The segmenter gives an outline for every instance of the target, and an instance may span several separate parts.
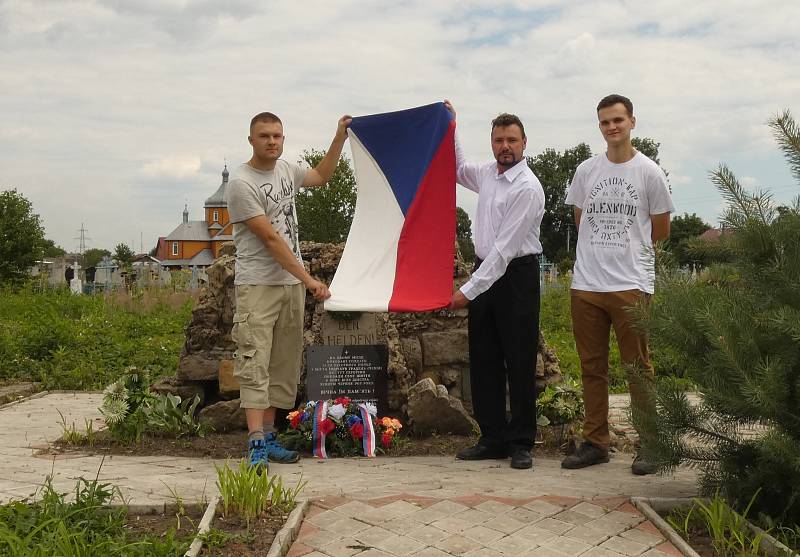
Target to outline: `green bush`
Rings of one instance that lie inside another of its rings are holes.
[[[123,443],[138,442],[144,433],[151,436],[177,438],[185,436],[203,436],[208,429],[197,421],[195,413],[200,401],[199,397],[182,401],[181,396],[151,393],[148,377],[134,367],[129,367],[125,374],[105,389],[103,403],[100,408],[112,437]]]
[[[121,375],[129,365],[147,370],[153,378],[174,372],[184,340],[184,329],[189,320],[192,304],[191,300],[178,304],[154,295],[150,308],[132,300],[128,307],[102,295],[76,296],[65,290],[48,290],[36,293],[32,289],[12,290],[7,288],[0,291],[0,382],[23,381],[40,381],[46,389],[101,389]]]

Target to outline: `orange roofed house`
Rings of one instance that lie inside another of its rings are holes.
[[[225,196],[229,174],[226,166],[222,173],[222,182],[216,191],[204,203],[205,220],[190,221],[187,206],[183,212],[183,222],[166,237],[159,238],[157,256],[163,266],[172,268],[193,267],[203,268],[209,266],[218,257],[222,244],[233,241],[232,228],[229,218]]]

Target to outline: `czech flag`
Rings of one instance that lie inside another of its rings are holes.
[[[455,123],[442,102],[402,111],[353,118],[348,130],[358,190],[355,213],[341,260],[330,287],[332,297],[323,305],[327,311],[396,311],[409,312],[434,310],[448,305],[452,295],[456,219],[455,214],[455,182],[456,176],[454,139]]]

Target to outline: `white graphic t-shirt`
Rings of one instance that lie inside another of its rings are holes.
[[[568,191],[566,202],[582,210],[572,284],[573,289],[600,292],[610,292],[636,289],[653,294],[655,280],[654,255],[651,237],[652,227],[650,215],[674,211],[665,174],[658,165],[638,151],[630,161],[619,164],[610,162],[605,153],[594,156],[579,165]]]
[[[236,248],[235,285],[281,285],[296,284],[300,281],[284,269],[272,256],[258,237],[250,231],[244,221],[259,215],[265,215],[272,226],[283,238],[297,259],[302,264],[299,242],[295,204],[295,194],[304,180],[307,170],[283,160],[278,160],[274,169],[269,171],[257,170],[244,162],[232,172],[226,194],[228,209],[233,228],[233,235]]]

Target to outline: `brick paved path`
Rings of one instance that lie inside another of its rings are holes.
[[[630,472],[631,455],[614,453],[610,463],[576,471],[562,470],[556,458],[536,458],[534,470],[511,470],[507,461],[463,462],[450,457],[306,459],[295,465],[273,465],[270,469],[291,486],[301,478],[309,483],[302,494],[315,500],[292,555],[375,557],[379,556],[506,555],[616,557],[620,555],[677,556],[627,502],[630,496],[690,496],[696,493],[696,477],[692,471],[680,470],[673,476],[634,477]],[[53,394],[0,408],[0,501],[31,495],[49,473],[58,489],[70,490],[78,477],[96,477],[103,456],[97,455],[34,456],[34,452],[61,436],[59,412],[81,429],[85,417],[101,423],[97,409],[101,394]],[[133,504],[169,501],[172,488],[187,501],[216,493],[214,460],[158,456],[107,456],[100,470],[100,480],[113,482]]]

